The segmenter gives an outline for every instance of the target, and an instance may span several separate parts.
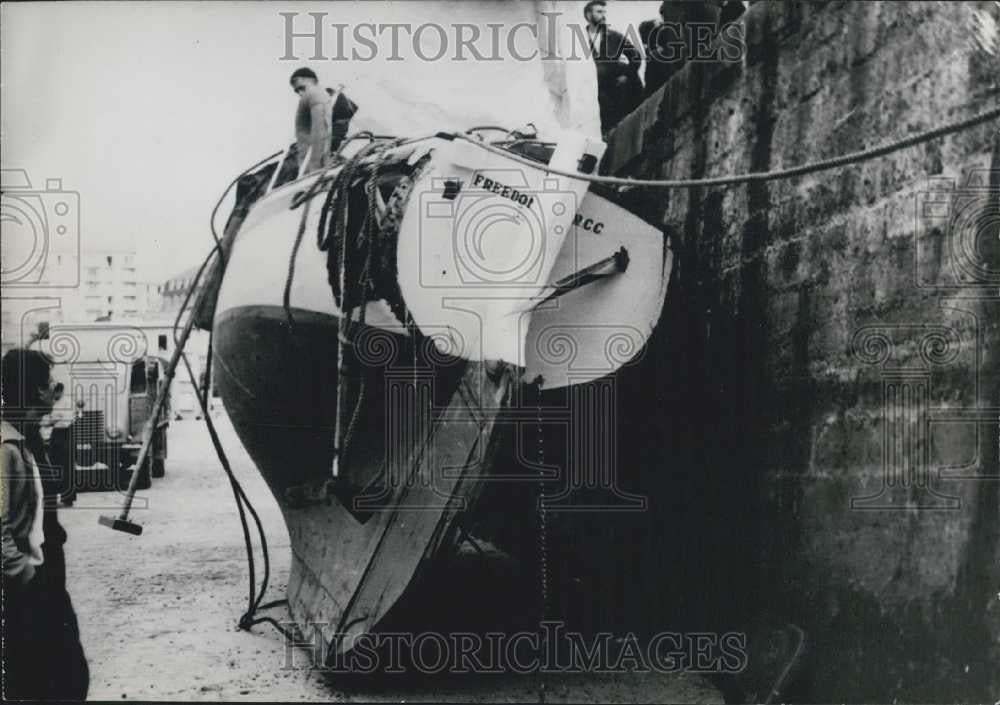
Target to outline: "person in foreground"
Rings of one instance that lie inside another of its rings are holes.
[[[4,605],[3,624],[3,696],[5,700],[84,700],[89,689],[89,669],[80,640],[77,620],[65,585],[64,532],[56,516],[57,497],[46,491],[42,476],[48,479],[49,468],[38,421],[52,410],[58,391],[50,376],[51,360],[37,350],[12,349],[2,358],[2,419],[0,423],[0,473],[2,500],[2,552]]]

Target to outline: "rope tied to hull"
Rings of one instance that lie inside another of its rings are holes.
[[[736,175],[694,179],[644,179],[586,174],[562,170],[463,135],[455,135],[454,139],[460,139],[488,152],[499,155],[514,162],[558,176],[621,188],[632,187],[689,188],[733,185],[747,183],[791,178],[850,165],[873,159],[994,120],[1000,119],[1000,108],[992,108],[964,119],[955,121],[874,147],[789,168]]]
[[[372,288],[371,283],[371,266],[372,252],[376,235],[378,216],[377,187],[378,169],[381,161],[374,166],[372,174],[366,183],[365,188],[368,199],[368,208],[365,231],[362,237],[367,246],[364,265],[358,281],[360,292],[358,296],[360,304],[358,329],[366,324],[367,301]],[[362,374],[357,397],[344,435],[335,444],[334,453],[343,457],[349,447],[364,404],[367,388]],[[342,329],[338,333],[338,340],[341,347],[338,360],[342,362],[347,345],[353,345],[354,332],[356,328],[348,307],[341,318]],[[343,374],[338,378],[338,398],[343,385]],[[338,413],[337,427],[338,433],[341,426],[340,413]],[[342,293],[342,301],[346,303],[347,297]],[[340,235],[346,238],[346,228]],[[342,273],[346,264],[342,258]],[[343,287],[346,283],[342,276],[341,281]],[[345,326],[348,333],[342,332]]]
[[[367,324],[367,304],[382,297],[405,328],[412,330],[405,317],[401,318],[402,298],[396,275],[395,254],[400,225],[414,177],[430,159],[427,154],[414,165],[400,168],[410,155],[391,154],[393,150],[409,140],[397,139],[370,143],[341,164],[340,170],[332,180],[317,229],[317,248],[328,253],[327,262],[328,280],[340,312],[340,328],[338,332],[338,407],[335,436],[333,476],[339,476],[339,461],[346,456],[362,413],[366,392],[363,375],[357,375],[358,393],[349,412],[347,405],[350,370],[358,367],[353,349],[357,332]],[[389,198],[384,200],[380,189],[384,178],[395,178]],[[398,179],[392,172],[399,169]]]

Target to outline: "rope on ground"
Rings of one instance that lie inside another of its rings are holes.
[[[757,172],[739,175],[694,179],[642,179],[584,174],[557,169],[463,135],[455,135],[455,139],[463,140],[484,150],[553,175],[596,183],[622,187],[645,187],[686,188],[718,186],[791,178],[870,160],[993,120],[1000,118],[1000,108],[992,108],[968,118],[950,123],[875,147],[794,167],[764,172]]]
[[[248,630],[253,626],[262,623],[269,623],[290,640],[294,640],[294,636],[272,617],[255,618],[257,611],[287,603],[287,600],[276,600],[265,604],[261,604],[268,585],[270,573],[269,553],[265,533],[259,516],[233,472],[209,413],[207,401],[209,395],[210,383],[206,376],[206,393],[197,395],[204,419],[218,457],[228,477],[238,508],[246,546],[250,573],[248,607],[238,621],[239,629]],[[245,512],[249,511],[256,525],[261,544],[264,566],[263,578],[261,588],[257,592],[253,564],[252,542]],[[197,388],[194,373],[185,354],[182,358],[192,383]]]

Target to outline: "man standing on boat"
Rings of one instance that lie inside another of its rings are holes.
[[[309,161],[305,174],[327,165],[328,155],[336,152],[346,136],[350,121],[357,111],[357,105],[346,96],[340,86],[336,89],[322,88],[318,85],[318,77],[310,68],[303,67],[296,70],[290,77],[290,84],[295,92],[300,97],[295,119],[296,142],[300,159],[311,148]]]

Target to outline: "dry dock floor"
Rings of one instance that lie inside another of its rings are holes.
[[[166,477],[155,481],[152,489],[141,494],[133,518],[145,528],[139,537],[111,531],[97,523],[100,513],[115,513],[122,496],[115,492],[82,493],[74,507],[60,509],[61,520],[69,534],[67,553],[69,589],[77,611],[84,646],[91,668],[90,698],[106,700],[407,701],[550,702],[627,702],[722,703],[721,695],[705,680],[693,674],[435,676],[407,685],[384,678],[377,684],[349,687],[334,676],[305,668],[285,668],[287,655],[283,636],[268,625],[256,626],[252,634],[235,628],[247,600],[247,570],[242,534],[228,483],[217,461],[203,422],[192,419],[171,422]],[[266,600],[283,598],[289,567],[289,540],[277,506],[222,412],[214,417],[236,473],[261,516],[267,531],[272,556],[272,581]],[[284,606],[268,612],[280,620],[288,619]]]

